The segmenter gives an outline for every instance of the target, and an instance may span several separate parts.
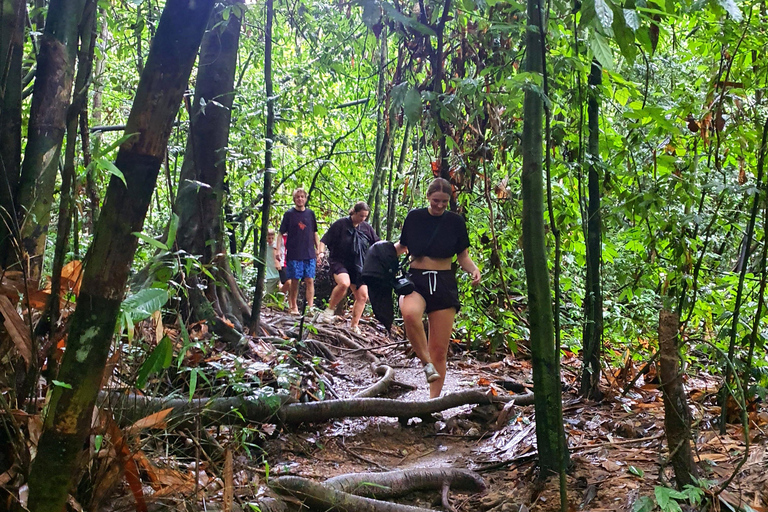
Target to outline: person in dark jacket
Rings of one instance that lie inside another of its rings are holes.
[[[464,219],[456,213],[447,211],[452,191],[450,183],[446,179],[436,178],[429,187],[427,194],[429,207],[411,210],[405,219],[399,241],[395,244],[398,254],[409,253],[410,269],[408,276],[414,282],[415,292],[400,297],[400,306],[408,338],[416,354],[424,364],[425,377],[430,384],[430,398],[439,397],[445,380],[447,353],[453,326],[454,317],[460,307],[457,284],[451,261],[455,255],[460,267],[471,275],[473,287],[480,283],[481,273],[469,255],[468,250],[470,243]],[[425,311],[428,317],[429,335],[427,339],[422,320]]]
[[[329,323],[333,321],[336,307],[346,294],[348,289],[352,289],[355,298],[350,325],[351,330],[360,335],[359,322],[368,299],[368,289],[362,279],[362,270],[364,257],[370,245],[380,240],[371,226],[366,222],[370,209],[367,203],[360,201],[353,206],[348,216],[334,222],[320,240],[320,253],[324,254],[326,246],[330,251],[328,258],[330,271],[336,283],[330,297],[327,309],[319,317],[321,322]]]

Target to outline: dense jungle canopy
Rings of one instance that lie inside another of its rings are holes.
[[[763,400],[768,385],[765,311],[768,211],[764,166],[768,133],[767,3],[732,0],[590,0],[523,2],[491,0],[341,0],[330,2],[299,0],[0,0],[0,262],[4,268],[0,290],[3,441],[12,447],[0,461],[9,502],[18,505],[19,489],[29,482],[29,510],[61,510],[81,466],[83,444],[91,433],[92,409],[116,365],[126,365],[121,391],[171,397],[170,382],[187,399],[217,395],[216,379],[189,362],[192,353],[206,353],[219,342],[240,355],[274,339],[301,340],[306,320],[283,331],[261,317],[284,308],[279,297],[262,297],[267,228],[277,228],[296,188],[305,187],[322,233],[358,200],[372,207],[369,221],[382,238],[396,242],[408,210],[426,205],[426,188],[435,176],[445,177],[453,185],[451,208],[467,220],[473,257],[484,277],[478,288],[460,271],[458,281],[463,302],[452,339],[463,351],[503,358],[507,354],[532,359],[539,463],[543,476],[565,472],[569,464],[561,408],[560,356],[576,354],[577,392],[595,401],[658,370],[664,403],[669,459],[678,489],[705,488],[693,459],[696,443],[684,387],[685,375],[713,375],[721,418],[706,427],[725,431],[728,422],[742,423],[749,452],[748,405]],[[255,382],[236,389],[239,396],[274,397],[302,380],[283,360],[269,393]],[[22,414],[42,419],[42,435],[32,451]],[[118,448],[119,428],[112,420],[99,426]],[[657,495],[645,511],[691,495]],[[203,324],[208,336],[195,337]]]

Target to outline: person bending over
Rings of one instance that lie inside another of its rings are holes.
[[[362,201],[355,204],[347,216],[333,223],[320,241],[320,255],[324,254],[326,245],[330,252],[329,259],[329,269],[336,283],[330,297],[327,309],[319,316],[322,322],[330,323],[334,317],[336,307],[346,294],[350,286],[354,295],[354,303],[350,327],[355,333],[360,334],[359,322],[368,299],[368,288],[362,281],[362,262],[368,247],[380,239],[373,229],[366,221],[370,211],[368,204]]]
[[[288,298],[291,314],[299,314],[297,300],[300,280],[304,280],[306,284],[306,301],[308,307],[312,307],[314,298],[314,280],[316,268],[316,247],[319,248],[319,241],[316,218],[312,209],[306,208],[307,194],[303,188],[297,188],[292,195],[295,206],[284,213],[279,230],[281,234],[287,234],[286,247],[286,276],[290,282]],[[281,248],[282,237],[278,237],[278,253]]]
[[[430,385],[430,398],[436,398],[440,396],[445,379],[447,354],[455,315],[460,308],[456,278],[451,266],[453,257],[457,256],[458,265],[471,275],[473,287],[480,283],[481,273],[469,255],[468,250],[470,244],[464,219],[456,213],[447,211],[452,191],[450,183],[446,179],[437,178],[430,185],[427,192],[429,207],[411,210],[406,217],[399,242],[395,244],[398,254],[409,252],[410,268],[408,275],[415,285],[415,291],[400,298],[400,307],[405,325],[406,334],[416,354],[424,365],[425,376]],[[429,337],[425,332],[422,320],[425,311],[428,317]]]

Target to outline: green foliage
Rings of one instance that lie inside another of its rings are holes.
[[[173,345],[169,337],[164,336],[147,358],[139,369],[135,385],[139,389],[143,389],[149,376],[153,374],[169,368],[171,364],[173,355]]]

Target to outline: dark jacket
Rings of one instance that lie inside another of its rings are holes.
[[[389,330],[394,320],[394,309],[393,288],[399,266],[397,253],[393,243],[386,241],[379,241],[372,245],[367,251],[362,273],[363,279],[368,288],[369,296],[375,317]]]

